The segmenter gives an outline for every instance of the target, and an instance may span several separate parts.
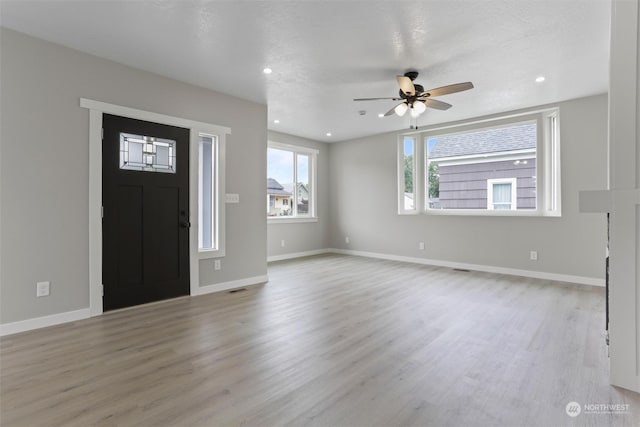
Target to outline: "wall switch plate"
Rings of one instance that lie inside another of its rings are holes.
[[[537,261],[538,259],[538,255],[537,251],[530,251],[530,260]]]
[[[350,243],[350,239],[349,237],[345,237],[345,243],[348,244]]]
[[[226,204],[227,203],[238,203],[240,202],[239,198],[239,194],[235,193],[227,193],[225,197]]]
[[[425,243],[423,242],[419,242],[419,250],[424,250],[425,248]]]
[[[281,247],[285,247],[285,240],[281,240]]]
[[[215,260],[214,261],[214,270],[216,271],[221,270],[221,260],[217,259]]]
[[[36,287],[37,287],[36,292],[36,296],[39,297],[49,296],[50,294],[50,283],[49,281],[45,281],[43,282],[37,282]]]

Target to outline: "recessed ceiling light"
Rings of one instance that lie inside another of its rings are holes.
[[[263,71],[264,74],[271,74],[273,70],[270,68],[264,68]]]
[[[536,82],[540,83],[545,81],[545,77],[544,76],[540,76],[535,79]]]
[[[328,137],[332,136],[333,135],[329,132],[327,132],[326,135]]]
[[[281,122],[277,119],[272,122],[276,124],[280,123]]]
[[[384,113],[379,113],[378,116],[380,118],[384,117]]]

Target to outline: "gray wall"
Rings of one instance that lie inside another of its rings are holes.
[[[391,133],[358,139],[332,145],[330,152],[330,205],[332,222],[330,244],[335,248],[354,250],[446,261],[596,278],[604,278],[605,221],[602,216],[578,214],[578,191],[593,188],[607,188],[607,95],[601,95],[560,103],[562,174],[562,218],[397,215],[397,133]],[[539,261],[529,261],[529,250],[538,250]],[[425,250],[418,250],[419,241],[427,242]],[[350,237],[350,244],[345,243],[345,236]]]
[[[561,218],[397,216],[396,132],[329,145],[275,132],[267,134],[272,141],[318,148],[318,223],[267,224],[264,210],[266,179],[266,106],[242,100],[114,63],[2,28],[0,43],[1,58],[0,185],[1,196],[0,323],[6,323],[89,307],[88,261],[88,110],[78,107],[80,97],[231,127],[227,150],[227,193],[240,193],[241,204],[227,206],[227,249],[222,270],[213,272],[212,261],[201,262],[200,270],[202,286],[266,274],[266,257],[331,247],[589,277],[603,277],[604,217],[577,214],[577,192],[584,189],[606,188],[607,97],[603,95],[561,103],[562,173],[563,214]],[[51,297],[35,298],[35,282],[51,280]],[[529,250],[539,251],[539,262],[528,261]],[[428,243],[424,251],[417,250],[419,240]],[[344,236],[350,236],[351,244],[344,244]],[[285,239],[288,246],[280,248],[280,240]]]
[[[319,151],[317,162],[317,208],[318,222],[268,224],[267,243],[267,251],[269,257],[295,253],[325,249],[329,247],[329,183],[330,179],[329,172],[329,144],[273,131],[268,131],[269,141],[311,148]],[[285,240],[286,247],[281,247],[281,240]],[[263,200],[263,206],[266,199],[266,185]],[[264,205],[261,212],[265,211]]]
[[[125,66],[30,37],[10,30],[1,29],[1,159],[0,170],[2,250],[0,273],[0,322],[4,323],[86,308],[89,304],[88,212],[89,152],[88,137],[89,111],[79,106],[80,97],[231,127],[232,132],[227,141],[227,192],[240,194],[241,204],[227,206],[226,256],[222,261],[222,270],[214,273],[210,262],[201,263],[201,285],[211,284],[266,274],[266,222],[264,213],[267,106],[238,99]],[[35,283],[43,280],[51,280],[51,296],[43,298],[35,298]]]

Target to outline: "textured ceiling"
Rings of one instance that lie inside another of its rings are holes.
[[[131,66],[267,105],[270,129],[323,141],[336,141],[410,127],[409,117],[377,117],[395,105],[393,101],[354,102],[352,98],[396,96],[398,88],[394,77],[410,69],[421,72],[417,80],[426,89],[463,81],[473,81],[475,89],[438,98],[455,106],[447,111],[427,110],[418,121],[419,126],[450,121],[607,92],[608,75],[610,0],[523,0],[336,1],[55,1],[0,1],[0,21],[3,26]],[[544,84],[533,81],[539,74],[546,77]],[[262,74],[265,67],[274,69],[271,75]]]

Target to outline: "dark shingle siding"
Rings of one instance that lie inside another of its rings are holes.
[[[459,134],[445,135],[434,138],[429,138],[429,140],[435,139],[436,142],[431,151],[429,156],[431,159],[491,153],[536,148],[536,123],[530,123],[515,126],[493,129],[489,129]]]

